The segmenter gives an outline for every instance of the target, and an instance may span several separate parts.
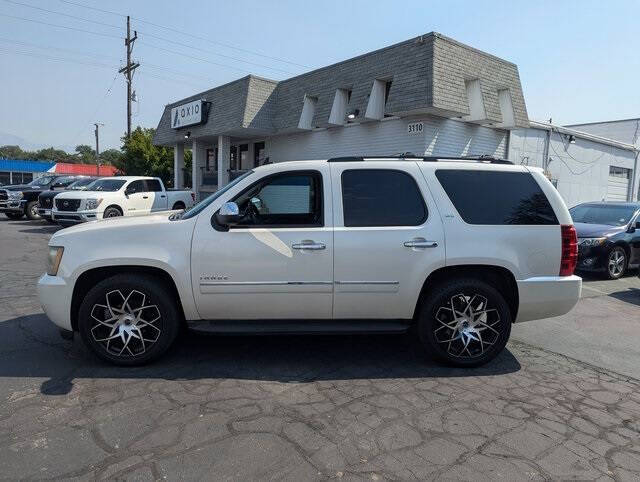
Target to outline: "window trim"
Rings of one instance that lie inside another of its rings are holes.
[[[345,169],[341,172],[340,181],[340,185],[342,208],[342,223],[344,227],[351,228],[389,227],[402,227],[413,228],[423,226],[429,219],[429,211],[424,194],[420,188],[420,186],[415,177],[410,173],[405,170],[389,168],[359,168],[355,169]],[[373,171],[392,172],[397,172],[409,177],[414,184],[421,199],[424,212],[423,218],[417,224],[397,224],[393,225],[387,224],[355,225],[347,225],[345,218],[344,178],[346,172],[369,172]]]
[[[315,182],[317,189],[320,194],[319,200],[316,200],[318,210],[319,210],[318,222],[314,223],[296,224],[265,224],[237,225],[229,226],[229,230],[243,230],[257,228],[325,228],[324,217],[325,212],[324,207],[324,181],[321,171],[310,169],[306,170],[294,170],[274,173],[263,177],[257,180],[235,195],[229,201],[235,202],[237,198],[241,196],[259,184],[266,184],[270,180],[277,177],[289,176],[310,175]]]

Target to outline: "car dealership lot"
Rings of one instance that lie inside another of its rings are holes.
[[[484,368],[469,370],[444,368],[418,356],[410,339],[404,336],[304,337],[207,337],[185,333],[170,354],[153,365],[129,370],[108,366],[92,358],[80,343],[63,341],[41,311],[35,293],[35,282],[44,270],[46,241],[56,228],[40,222],[0,220],[0,478],[76,477],[83,480],[98,477],[193,479],[208,477],[237,479],[266,478],[310,479],[321,478],[407,479],[444,478],[483,480],[590,479],[635,479],[640,471],[640,381],[632,378],[640,364],[640,351],[634,344],[640,337],[640,281],[633,275],[617,281],[586,280],[582,301],[565,317],[515,325],[508,350]]]

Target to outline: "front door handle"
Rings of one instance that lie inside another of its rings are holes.
[[[414,238],[413,240],[404,242],[403,245],[409,248],[434,248],[438,246],[438,243],[435,241],[430,241],[423,238]]]
[[[143,199],[148,199],[148,196],[143,196]]]
[[[315,242],[312,240],[303,240],[302,242],[293,244],[292,247],[293,249],[302,250],[322,250],[326,249],[326,245],[323,243]]]

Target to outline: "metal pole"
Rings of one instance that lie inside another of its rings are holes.
[[[95,123],[94,124],[95,128],[96,150],[96,156],[97,174],[99,177],[100,173],[100,162],[99,141],[99,126],[103,126],[105,124]]]

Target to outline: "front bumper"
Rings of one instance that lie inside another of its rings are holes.
[[[95,220],[102,219],[102,213],[95,211],[64,211],[52,210],[51,216],[53,220],[54,220],[60,224],[77,224]]]
[[[51,209],[48,209],[38,208],[38,214],[43,218],[50,219],[51,217]]]
[[[580,298],[583,278],[573,275],[571,276],[563,276],[535,277],[517,281],[519,297],[519,308],[515,322],[519,322],[559,316],[566,314],[574,307]]]
[[[70,305],[72,297],[72,293],[70,287],[63,278],[56,276],[50,276],[45,273],[39,279],[37,285],[38,298],[45,313],[52,322],[60,328],[67,330],[72,330],[70,315]]]
[[[606,268],[607,260],[607,256],[611,247],[608,242],[598,246],[591,246],[587,247],[579,246],[578,251],[578,259],[576,269],[583,271],[591,271],[602,270]]]
[[[0,202],[0,212],[5,213],[17,213],[24,212],[25,200],[4,200]]]

